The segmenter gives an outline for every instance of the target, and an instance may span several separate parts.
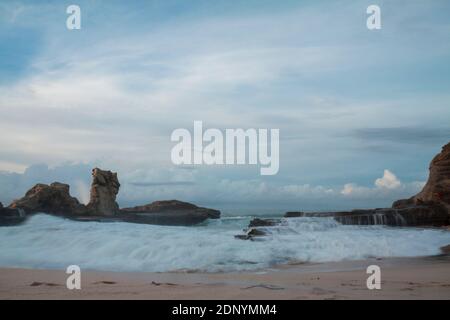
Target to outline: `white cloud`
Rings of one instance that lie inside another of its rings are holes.
[[[354,198],[368,199],[373,198],[386,198],[397,199],[412,196],[421,190],[426,182],[417,182],[403,183],[398,179],[394,173],[387,169],[385,169],[382,177],[375,180],[374,187],[370,187],[360,186],[354,183],[346,183],[339,193],[345,197]]]
[[[341,194],[345,195],[344,196],[353,194],[354,193],[356,188],[358,188],[355,184],[351,183],[348,183],[347,185],[346,183],[341,191]]]
[[[384,171],[383,177],[375,180],[375,186],[380,188],[395,189],[400,187],[401,183],[399,179],[390,171],[386,169]]]

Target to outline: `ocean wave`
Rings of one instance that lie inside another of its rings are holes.
[[[36,215],[20,226],[0,228],[0,266],[14,267],[62,269],[74,263],[84,269],[118,271],[140,271],[157,272],[183,270],[198,270],[211,272],[252,270],[266,268],[276,264],[292,261],[322,262],[375,257],[401,257],[433,255],[439,253],[439,247],[450,243],[450,232],[430,229],[392,228],[377,226],[343,226],[331,218],[299,218],[285,219],[279,227],[267,229],[270,234],[261,241],[246,241],[235,239],[234,235],[241,233],[248,223],[249,218],[212,220],[197,227],[179,227],[117,223],[77,222],[46,215]]]

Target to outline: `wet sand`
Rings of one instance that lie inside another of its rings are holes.
[[[266,271],[231,273],[189,273],[185,272],[163,273],[131,273],[82,271],[81,280],[81,290],[68,290],[66,286],[67,275],[64,270],[41,270],[0,268],[0,299],[405,299],[450,299],[450,255],[442,255],[431,257],[375,259],[314,264],[283,265]],[[381,267],[381,290],[368,290],[366,284],[368,276],[366,272],[367,266],[376,264]]]

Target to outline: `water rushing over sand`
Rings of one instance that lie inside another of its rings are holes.
[[[196,227],[175,227],[118,223],[76,222],[46,215],[37,215],[21,226],[0,228],[0,267],[48,268],[64,268],[71,264],[77,264],[83,269],[118,271],[135,271],[158,272],[182,270],[223,271],[253,270],[291,261],[318,262],[363,259],[369,257],[407,257],[439,254],[439,247],[450,244],[450,232],[430,229],[392,228],[377,226],[345,226],[336,222],[331,218],[293,218],[284,220],[283,225],[272,229],[268,237],[260,241],[246,241],[235,239],[234,235],[242,233],[242,229],[246,227],[251,217],[225,217],[219,220],[212,220]]]

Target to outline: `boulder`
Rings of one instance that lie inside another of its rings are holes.
[[[212,219],[216,219],[220,218],[220,211],[196,206],[196,205],[189,203],[176,200],[169,200],[167,201],[158,201],[145,205],[128,208],[124,208],[120,210],[121,216],[124,220],[129,222],[166,225],[191,225],[200,223],[209,218]]]
[[[70,196],[69,185],[57,182],[55,182],[49,185],[45,184],[37,184],[26,192],[25,196],[17,200],[14,200],[9,207],[9,209],[21,209],[28,214],[40,212],[48,213],[58,215],[79,215],[86,214],[86,207],[82,204],[74,197]]]
[[[116,197],[119,191],[120,185],[117,176],[117,174],[110,171],[105,171],[95,167],[92,171],[92,181],[90,195],[90,200],[87,206],[88,211],[90,215],[103,216],[113,216],[119,213],[119,207],[116,201]]]
[[[266,236],[267,234],[264,230],[256,228],[251,228],[247,230],[246,234],[242,235],[235,235],[236,240],[237,239],[244,240],[255,240],[255,238]]]
[[[246,240],[261,240],[261,237],[268,235],[268,231],[270,227],[278,226],[282,223],[281,219],[266,219],[256,218],[251,220],[249,224],[247,229],[244,229],[245,234],[241,235],[235,235],[235,239]]]

